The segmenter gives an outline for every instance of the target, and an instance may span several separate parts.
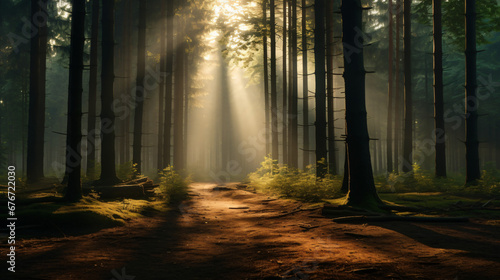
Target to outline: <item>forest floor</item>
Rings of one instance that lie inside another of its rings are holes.
[[[122,280],[171,279],[178,280],[201,279],[453,279],[500,279],[500,224],[499,220],[473,219],[467,223],[434,223],[384,222],[356,225],[334,223],[331,219],[321,216],[321,210],[314,206],[291,200],[272,198],[266,195],[235,188],[217,188],[215,184],[193,183],[190,188],[191,199],[179,205],[177,209],[138,219],[132,219],[123,226],[104,229],[91,233],[63,237],[29,238],[18,240],[16,252],[16,274],[7,273],[4,261],[0,279],[32,279],[69,280],[73,279],[92,280],[105,279]],[[4,257],[8,247],[2,243],[1,250]]]

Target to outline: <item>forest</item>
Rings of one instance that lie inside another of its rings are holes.
[[[0,170],[0,218],[6,223],[0,229],[2,264],[1,279],[455,279],[500,279],[500,97],[500,0],[81,0],[7,0],[0,2]]]

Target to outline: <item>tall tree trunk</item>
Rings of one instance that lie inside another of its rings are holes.
[[[263,3],[263,63],[264,71],[263,69],[264,81],[264,96],[265,118],[265,126],[266,156],[270,155],[270,114],[269,110],[270,106],[269,101],[269,78],[268,67],[267,62],[268,64],[268,38],[267,33],[268,35],[267,24],[267,0],[264,0]]]
[[[29,182],[35,182],[44,177],[44,137],[45,115],[45,75],[43,70],[46,50],[42,50],[46,43],[41,42],[44,36],[42,30],[47,23],[48,17],[46,8],[47,0],[40,1],[36,0],[31,0],[31,15],[32,23],[35,29],[31,37],[30,62],[29,108],[28,129],[27,172],[27,178]],[[40,13],[46,17],[41,25],[37,17]]]
[[[219,104],[220,118],[219,122],[220,128],[220,136],[221,164],[220,166],[221,170],[227,170],[229,167],[229,163],[232,158],[232,145],[233,141],[231,132],[233,129],[231,117],[230,94],[230,89],[228,79],[222,78],[220,82],[220,97]],[[230,77],[227,69],[226,63],[221,54],[220,77]]]
[[[124,39],[126,58],[125,64],[126,70],[126,76],[125,80],[126,84],[126,93],[130,95],[132,88],[131,89],[132,81],[132,54],[131,39],[132,21],[128,19],[132,18],[132,0],[126,0],[126,18],[124,18],[125,24],[126,35]],[[124,118],[123,122],[124,132],[123,132],[125,152],[124,157],[125,162],[130,162],[130,154],[131,150],[130,139],[131,114],[127,114]]]
[[[413,164],[412,156],[413,136],[413,113],[412,90],[411,47],[411,0],[404,0],[404,76],[404,113],[404,129],[403,152],[403,172],[409,172],[413,170],[412,164]]]
[[[171,138],[172,116],[172,106],[173,88],[173,84],[174,40],[174,6],[173,1],[167,1],[167,11],[166,34],[167,38],[166,47],[166,75],[165,88],[165,111],[163,146],[163,169],[171,164]]]
[[[40,44],[40,84],[39,88],[40,92],[40,96],[43,97],[43,102],[44,106],[42,110],[39,111],[39,118],[43,119],[43,127],[40,127],[40,135],[43,131],[43,135],[45,135],[45,120],[46,86],[47,54],[48,40],[48,25],[43,23],[40,27],[40,38],[39,36]],[[48,0],[43,0],[38,2],[41,7],[41,11],[43,15],[47,17],[46,24],[48,20],[48,13],[47,6]],[[41,162],[46,164],[45,151],[45,144],[41,148],[42,158]],[[43,171],[42,174],[43,177]]]
[[[183,132],[184,102],[184,61],[186,48],[186,44],[184,40],[183,25],[180,21],[183,19],[179,18],[178,23],[177,43],[178,45],[176,52],[175,69],[174,112],[174,161],[174,167],[179,171],[185,169],[184,154],[184,136]]]
[[[291,18],[289,31],[291,34],[291,39],[290,44],[291,50],[290,54],[291,62],[291,88],[289,94],[289,103],[290,109],[289,114],[289,139],[288,143],[289,145],[288,150],[289,154],[288,158],[290,167],[298,168],[298,79],[297,72],[298,65],[297,58],[298,54],[297,45],[297,0],[291,0],[290,11]]]
[[[98,183],[105,185],[118,183],[120,181],[116,176],[115,149],[115,115],[113,110],[114,74],[114,0],[102,0],[102,60],[101,83],[101,128],[101,174]]]
[[[276,76],[277,72],[276,65],[276,30],[275,26],[276,22],[275,17],[275,0],[270,0],[270,25],[271,29],[270,33],[271,39],[271,87],[271,112],[272,134],[272,158],[277,161],[279,158],[278,121],[277,95],[277,83]]]
[[[90,67],[89,88],[87,130],[87,169],[86,171],[87,177],[94,178],[95,174],[95,165],[96,155],[95,151],[97,134],[96,129],[96,112],[97,90],[98,60],[99,19],[100,7],[100,1],[96,0],[92,0],[91,44],[90,49]]]
[[[466,184],[474,184],[480,179],[479,152],[478,129],[478,116],[477,111],[478,105],[476,95],[477,86],[476,61],[477,54],[476,47],[476,0],[465,0],[465,7],[466,45],[465,49],[466,63],[466,119]]]
[[[307,25],[307,9],[306,0],[302,0],[301,4],[302,14],[302,56],[303,62],[302,66],[303,70],[303,115],[303,168],[305,169],[310,164],[309,145],[310,140],[309,137],[309,99],[308,72],[308,50]]]
[[[433,10],[433,24],[434,60],[434,109],[435,131],[435,146],[436,150],[435,157],[435,173],[436,177],[446,177],[446,165],[445,142],[444,106],[443,86],[442,37],[442,17],[441,0],[432,0]]]
[[[163,170],[163,160],[164,158],[163,151],[164,117],[164,106],[165,84],[165,79],[166,78],[162,77],[160,82],[159,89],[159,95],[158,104],[159,108],[158,119],[158,126],[157,145],[158,149],[157,160],[157,170]],[[160,5],[161,5],[160,32],[160,71],[163,75],[166,71],[166,26],[167,22],[166,11],[166,4],[163,0]]]
[[[376,192],[374,181],[370,156],[369,142],[369,138],[367,125],[365,97],[365,73],[363,57],[363,38],[359,36],[359,31],[362,30],[362,13],[363,9],[360,0],[343,0],[341,9],[342,13],[343,31],[342,41],[344,48],[344,71],[346,106],[347,144],[349,171],[349,191],[347,195],[347,204],[370,208],[375,207],[382,203]]]
[[[316,110],[316,134],[316,169],[317,177],[322,178],[324,177],[327,171],[328,161],[327,163],[326,132],[327,128],[326,117],[325,69],[325,0],[315,0],[314,8],[315,10],[315,44],[314,48],[315,58],[315,68],[316,90],[315,96]]]
[[[333,1],[327,1],[327,14],[326,18],[327,34],[326,52],[327,86],[327,107],[328,113],[327,117],[328,141],[328,164],[329,162],[328,170],[330,174],[335,175],[337,174],[336,158],[335,137],[335,129],[334,106],[334,78],[333,74],[334,52],[334,22],[333,17],[334,13],[333,6]]]
[[[82,191],[80,178],[81,176],[81,156],[80,145],[82,136],[81,133],[82,102],[83,84],[82,76],[83,72],[83,58],[85,35],[84,26],[85,20],[85,0],[72,0],[72,7],[71,34],[69,79],[68,94],[68,113],[67,118],[68,122],[67,141],[67,147],[66,166],[69,167],[68,178],[68,183],[65,198],[71,201],[78,201],[82,196]]]
[[[184,98],[184,120],[183,124],[184,142],[184,149],[183,151],[184,165],[187,166],[187,159],[188,133],[188,129],[189,119],[188,121],[189,113],[189,97],[190,93],[189,70],[189,54],[186,50],[186,52],[184,52],[184,62],[185,60],[184,74],[185,91]]]
[[[400,38],[401,16],[401,0],[396,0],[396,33],[395,66],[395,93],[394,116],[394,169],[395,173],[399,173],[399,163],[400,157],[399,153],[400,149],[401,123],[401,86],[400,87],[401,82],[400,79],[401,75],[400,64],[401,66],[400,57]]]
[[[143,128],[143,117],[144,101],[146,93],[146,90],[144,86],[145,72],[146,46],[146,20],[147,12],[146,7],[147,1],[143,0],[139,2],[139,13],[138,36],[138,45],[137,68],[136,90],[135,99],[134,129],[133,148],[133,164],[136,165],[137,173],[141,173],[142,140]]]
[[[282,53],[283,53],[282,57],[283,61],[282,77],[283,81],[282,92],[282,143],[283,164],[288,164],[288,132],[287,128],[288,118],[287,107],[288,95],[287,58],[287,2],[290,0],[283,0],[283,32],[282,36],[283,40]]]
[[[393,44],[393,8],[392,1],[394,0],[389,0],[388,12],[388,16],[389,24],[388,22],[389,35],[388,58],[388,99],[387,122],[386,148],[387,168],[387,173],[393,172],[393,161],[392,157],[393,141],[392,137],[393,135],[393,108],[394,104],[393,87],[393,63],[394,65],[393,56],[394,49]]]

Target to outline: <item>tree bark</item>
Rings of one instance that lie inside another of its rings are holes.
[[[387,139],[386,143],[387,173],[393,172],[393,156],[392,152],[393,146],[393,138],[392,140],[393,132],[393,108],[394,104],[393,87],[393,63],[394,65],[393,56],[394,49],[393,44],[393,10],[392,1],[394,0],[389,0],[388,12],[388,16],[389,24],[388,22],[389,35],[388,58],[388,99],[387,122]]]
[[[164,117],[164,106],[165,84],[165,79],[163,76],[160,81],[159,88],[159,93],[158,104],[159,108],[158,117],[158,126],[157,145],[158,149],[157,160],[157,170],[163,170],[163,135],[164,123],[163,125]],[[166,14],[166,4],[163,0],[160,5],[161,5],[160,18],[160,71],[163,75],[166,71],[166,29],[166,23],[167,19]]]
[[[466,184],[475,184],[481,177],[479,162],[478,120],[478,116],[477,112],[478,104],[476,96],[477,85],[476,62],[477,55],[476,46],[476,0],[465,0],[465,7],[466,45],[465,49],[466,63],[466,83],[465,87],[466,91],[466,138],[465,142],[466,146]]]
[[[134,131],[133,148],[133,164],[136,165],[137,173],[140,174],[142,165],[141,163],[142,151],[143,115],[144,101],[146,93],[146,90],[144,86],[145,72],[146,44],[146,19],[147,13],[146,8],[147,0],[143,0],[139,2],[139,13],[138,36],[138,45],[137,68],[136,90],[135,97]]]
[[[86,0],[72,0],[72,7],[71,32],[70,55],[69,82],[68,91],[68,112],[67,119],[68,123],[67,140],[67,146],[66,165],[68,168],[68,185],[66,191],[65,198],[70,201],[78,201],[82,196],[82,191],[80,178],[81,176],[81,154],[80,147],[82,137],[81,132],[82,103],[83,83],[82,77],[83,71],[83,57],[85,37],[85,33],[84,29],[85,25],[85,10]]]
[[[189,92],[190,88],[189,75],[189,54],[186,50],[184,53],[184,60],[185,64],[184,69],[184,79],[185,87],[184,85],[185,90],[184,97],[184,120],[183,124],[184,142],[183,156],[184,160],[184,165],[187,166],[187,152],[188,140],[189,108],[189,97],[190,93]]]
[[[354,205],[369,208],[377,207],[382,203],[376,192],[374,181],[370,156],[369,141],[366,106],[365,99],[365,73],[363,57],[363,37],[358,35],[362,30],[362,13],[363,9],[360,0],[342,0],[342,10],[343,31],[342,41],[344,48],[344,72],[346,105],[347,147],[349,171],[349,191],[347,195],[347,205]]]
[[[113,109],[114,75],[114,0],[102,0],[102,60],[101,83],[101,133],[101,175],[98,184],[109,185],[118,183],[120,180],[116,177],[115,148],[115,117]]]
[[[173,161],[175,169],[179,171],[183,170],[185,168],[184,164],[184,137],[183,133],[184,101],[184,54],[186,50],[186,44],[184,40],[183,26],[180,22],[181,20],[179,17],[178,24],[177,42],[178,46],[176,50],[175,71],[175,86],[174,95],[175,93],[174,102],[174,122],[173,126],[174,130],[174,157]]]
[[[267,33],[268,35],[267,24],[267,0],[264,0],[263,3],[263,63],[264,71],[263,69],[264,81],[264,96],[265,118],[265,129],[266,155],[267,157],[270,153],[270,114],[269,110],[270,106],[269,97],[269,79],[268,64],[267,66],[268,60],[268,38]]]
[[[125,0],[125,16],[123,20],[124,28],[124,38],[123,40],[124,44],[125,62],[124,60],[125,76],[125,93],[130,94],[132,89],[131,86],[132,85],[131,78],[132,73],[131,68],[131,55],[132,49],[130,41],[131,36],[130,34],[132,29],[131,25],[131,4],[132,0]],[[122,150],[124,162],[130,162],[130,128],[131,120],[130,114],[126,114],[122,120],[123,126],[123,146]]]
[[[95,171],[96,152],[95,154],[97,133],[96,130],[96,112],[97,90],[98,62],[99,17],[100,9],[100,4],[98,0],[92,0],[91,44],[90,49],[90,68],[89,87],[88,108],[87,131],[87,167],[86,171],[87,177],[94,178]]]
[[[401,100],[401,83],[400,79],[401,75],[400,66],[401,65],[400,58],[400,38],[401,16],[400,9],[401,11],[401,0],[396,0],[396,33],[395,68],[395,93],[394,116],[394,169],[395,173],[399,173],[399,163],[400,157],[399,153],[400,149],[401,123],[401,109],[400,107],[402,103]]]
[[[328,113],[327,117],[328,141],[328,168],[329,174],[333,175],[337,174],[336,158],[335,137],[335,128],[334,105],[334,78],[333,74],[334,52],[334,38],[333,1],[327,1],[327,6],[326,10],[328,14],[327,14],[326,18],[327,34],[326,52],[327,86],[327,107]]]
[[[163,169],[171,164],[171,138],[172,116],[172,108],[173,86],[173,79],[174,45],[174,8],[173,1],[167,1],[167,11],[166,34],[167,38],[166,47],[166,69],[165,94],[165,111],[163,146]]]
[[[442,43],[442,17],[441,0],[432,0],[433,10],[433,24],[434,60],[434,110],[435,132],[435,147],[436,151],[435,156],[435,173],[436,177],[446,177],[446,165],[445,142],[444,106],[443,80]]]
[[[287,103],[288,99],[288,91],[287,55],[287,2],[290,0],[283,0],[283,32],[282,36],[283,40],[282,53],[283,64],[282,75],[283,82],[282,89],[282,123],[282,152],[283,164],[288,164],[288,131],[287,129],[288,115],[287,111],[288,107]]]
[[[275,17],[275,0],[270,0],[270,24],[271,30],[270,34],[271,38],[271,83],[271,111],[272,133],[272,157],[275,161],[279,159],[278,126],[278,120],[277,97],[277,85],[276,76],[277,72],[276,65],[276,30],[275,26],[276,22]]]
[[[310,141],[309,136],[309,97],[308,74],[308,55],[307,20],[307,7],[306,0],[302,0],[301,4],[302,6],[302,22],[301,20],[302,28],[302,56],[303,62],[302,66],[303,70],[303,107],[303,167],[304,171],[310,163],[309,158],[310,149],[309,145]]]
[[[327,127],[326,118],[326,107],[325,100],[326,102],[325,83],[325,0],[315,0],[315,44],[314,48],[315,58],[315,68],[316,90],[315,96],[316,108],[316,173],[317,177],[322,178],[326,175],[328,163],[327,161],[326,134]]]
[[[289,93],[290,100],[289,104],[290,108],[289,115],[289,139],[288,143],[289,145],[288,150],[289,154],[288,158],[290,167],[298,168],[298,79],[297,70],[298,66],[297,59],[298,54],[297,45],[297,0],[291,0],[291,19],[289,32],[291,32],[291,39],[290,44],[291,50],[290,55],[291,61],[291,89]]]
[[[28,134],[27,165],[27,178],[29,182],[35,182],[44,177],[44,137],[45,115],[45,75],[43,75],[42,67],[45,65],[45,57],[42,48],[47,43],[41,43],[43,37],[41,28],[47,24],[48,15],[46,11],[46,6],[47,0],[40,1],[41,7],[38,0],[31,0],[31,18],[34,29],[30,42],[30,69],[29,102]],[[39,13],[45,16],[45,22],[40,25],[36,20]]]
[[[412,90],[411,47],[411,0],[404,0],[404,36],[403,40],[404,46],[404,111],[404,129],[403,152],[403,172],[409,172],[413,170],[412,164],[413,164],[412,156],[413,136],[413,113]]]

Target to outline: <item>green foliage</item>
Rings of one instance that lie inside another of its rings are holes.
[[[413,173],[390,173],[387,179],[379,177],[376,179],[378,192],[406,193],[415,192],[438,192],[459,194],[482,195],[500,195],[500,171],[494,168],[493,164],[487,164],[482,172],[482,178],[476,186],[467,186],[462,182],[466,181],[461,177],[436,178],[432,172],[423,170],[416,163],[413,167]]]
[[[189,178],[184,178],[178,173],[174,170],[172,166],[167,166],[164,170],[160,172],[160,190],[162,195],[164,195],[168,202],[173,203],[179,202],[187,198],[188,186],[190,182]]]
[[[329,177],[317,180],[315,174],[315,170],[311,165],[305,170],[291,168],[285,165],[279,165],[276,160],[266,157],[260,167],[254,172],[248,175],[250,183],[258,189],[280,195],[284,197],[294,198],[305,201],[312,202],[320,201],[327,198],[333,198],[341,195],[340,190],[342,181],[336,177]]]
[[[465,1],[442,1],[442,19],[444,32],[444,36],[457,47],[458,50],[463,50],[465,47],[465,20],[464,16],[465,10]],[[478,45],[482,45],[490,43],[489,39],[491,32],[500,31],[500,10],[498,2],[495,0],[476,1],[477,17],[476,23],[477,35],[477,41]],[[416,13],[418,21],[425,24],[432,25],[432,0],[424,0],[416,5]]]
[[[479,189],[479,191],[486,191],[486,192],[496,196],[500,195],[500,170],[496,169],[494,163],[489,162],[485,164],[484,170],[482,172],[481,180],[480,180],[478,185]]]
[[[86,173],[84,177],[82,178],[82,182],[85,183],[93,182],[99,179],[99,176],[101,172],[101,166],[100,162],[96,162],[94,168],[94,170]]]
[[[117,177],[121,179],[122,180],[127,181],[131,180],[136,176],[137,172],[137,164],[133,164],[132,161],[130,161],[119,165],[117,169]]]

